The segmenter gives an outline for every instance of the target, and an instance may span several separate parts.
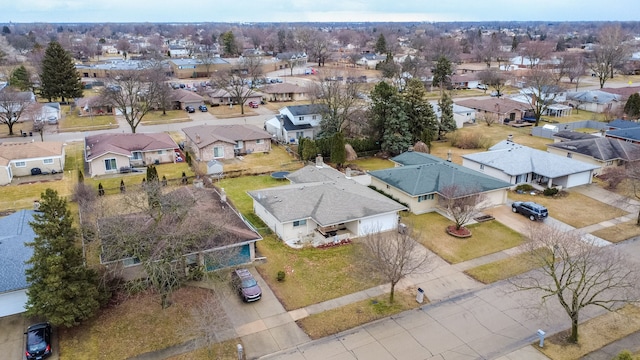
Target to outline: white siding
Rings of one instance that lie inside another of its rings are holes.
[[[364,236],[370,233],[377,232],[382,232],[396,229],[398,224],[398,213],[389,213],[362,219],[359,222],[358,231],[357,236]]]
[[[13,291],[0,294],[0,317],[21,313],[25,311],[25,306],[27,299],[26,288],[21,290]]]
[[[568,188],[591,183],[591,171],[587,171],[589,172],[583,172],[575,174],[569,175],[565,187]]]

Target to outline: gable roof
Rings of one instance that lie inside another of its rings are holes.
[[[276,119],[277,118],[282,121],[284,129],[288,131],[289,131],[311,129],[314,127],[312,125],[308,123],[300,124],[293,124],[293,123],[290,118],[286,115],[276,115]]]
[[[271,139],[271,134],[253,125],[196,125],[198,126],[188,127],[182,129],[186,136],[200,148],[205,147],[216,142],[225,142],[234,144],[238,141],[246,141],[262,139]]]
[[[610,128],[623,129],[627,129],[640,127],[640,125],[638,122],[627,120],[620,119],[616,119],[609,122],[608,125]]]
[[[166,133],[132,133],[112,134],[106,133],[97,135],[89,136],[85,137],[85,147],[90,151],[86,151],[86,161],[89,162],[98,157],[108,153],[113,153],[131,157],[133,151],[140,151],[142,152],[175,149],[179,147],[172,138]]]
[[[341,172],[329,167],[307,166],[286,176],[293,184],[272,188],[247,192],[255,201],[261,205],[279,221],[283,223],[301,219],[311,218],[321,226],[328,226],[382,214],[398,212],[407,208],[377,192],[346,177]]]
[[[593,137],[593,138],[549,144],[547,146],[585,155],[590,156],[601,161],[609,161],[621,159],[628,161],[633,161],[640,160],[640,145],[635,144],[619,139],[603,137]]]
[[[174,101],[183,102],[193,102],[204,101],[204,98],[196,93],[183,89],[174,89],[171,93],[171,97]]]
[[[600,137],[595,135],[574,131],[567,130],[563,130],[561,131],[557,131],[559,132],[553,134],[553,137],[556,138],[570,140],[580,140],[596,138]]]
[[[586,90],[588,91],[571,92],[567,93],[567,98],[569,99],[587,103],[606,104],[615,101],[620,101],[622,96],[608,92],[600,90]]]
[[[635,141],[640,141],[640,127],[635,127],[631,128],[625,128],[614,130],[607,131],[605,134],[606,137],[613,137],[617,138],[630,140]]]
[[[4,143],[0,143],[0,165],[7,166],[12,160],[24,160],[34,158],[51,157],[62,156],[64,144],[60,142],[33,142],[17,143],[6,142]]]
[[[326,111],[326,106],[319,104],[310,104],[308,105],[302,105],[288,106],[286,107],[293,116],[300,116],[316,114],[321,114]]]
[[[412,196],[417,196],[425,194],[440,193],[448,187],[453,185],[465,189],[472,189],[477,193],[509,188],[511,184],[476,171],[438,158],[428,154],[413,152],[406,152],[392,159],[392,161],[405,165],[393,168],[373,171],[369,171],[370,175]]]
[[[35,238],[35,234],[29,223],[33,218],[34,210],[21,210],[5,217],[0,218],[0,293],[27,288],[28,284],[26,280],[25,270],[31,266],[24,263],[30,259],[33,253],[33,249],[25,245],[26,242],[31,242]]]
[[[599,166],[592,165],[565,157],[539,150],[516,144],[507,140],[503,140],[489,149],[491,151],[462,155],[463,158],[498,169],[509,175],[513,176],[530,173],[535,173],[550,178],[554,178],[591,170],[599,168]]]

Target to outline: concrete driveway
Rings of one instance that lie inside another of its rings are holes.
[[[25,339],[24,333],[29,325],[36,323],[38,321],[32,321],[26,318],[21,314],[17,314],[0,318],[0,358],[5,359],[24,359]],[[47,359],[55,360],[59,360],[58,349],[58,338],[57,333],[54,328],[52,341],[53,351],[53,355]]]

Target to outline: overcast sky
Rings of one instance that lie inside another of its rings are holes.
[[[15,22],[304,22],[387,21],[391,22],[412,21],[521,21],[533,20],[554,21],[619,21],[640,20],[637,10],[638,0],[436,0],[226,0],[34,0],[0,0],[0,23]]]

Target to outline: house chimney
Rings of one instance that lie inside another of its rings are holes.
[[[351,170],[352,172],[351,168],[347,167],[345,170],[345,176],[347,179],[351,179]]]
[[[447,153],[447,161],[450,162],[452,161],[452,151],[449,149]]]
[[[316,167],[318,168],[322,168],[324,166],[323,162],[323,158],[321,154],[318,154],[316,157]]]
[[[509,142],[513,142],[513,135],[511,134],[510,133],[507,137],[507,141]]]
[[[197,134],[196,137],[196,143],[200,144],[199,143],[201,142],[201,138],[199,134]]]

